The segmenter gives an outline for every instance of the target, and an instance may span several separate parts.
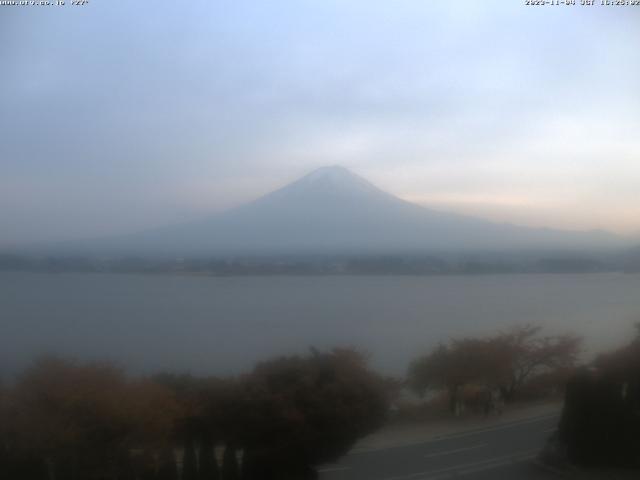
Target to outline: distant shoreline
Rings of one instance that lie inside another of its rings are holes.
[[[0,269],[0,274],[30,274],[59,275],[65,274],[84,275],[141,275],[153,277],[158,277],[162,276],[220,278],[272,277],[420,277],[497,276],[520,275],[591,275],[614,274],[627,275],[631,276],[640,274],[640,271],[609,270],[589,271],[521,271],[452,272],[430,273],[372,272],[363,272],[359,273],[349,272],[287,272],[269,273],[261,272],[227,273],[183,271],[137,271],[85,270],[54,270]]]
[[[176,274],[194,276],[236,277],[241,276],[344,276],[391,275],[414,276],[477,275],[540,273],[580,274],[587,273],[640,273],[640,263],[622,256],[564,252],[542,252],[538,253],[464,253],[444,255],[430,254],[294,255],[205,257],[201,258],[119,257],[55,256],[33,256],[10,254],[0,254],[0,271],[25,271],[45,273],[123,273],[146,274]]]

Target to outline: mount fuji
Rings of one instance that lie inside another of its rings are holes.
[[[378,188],[363,178],[340,166],[321,167],[292,183],[247,204],[195,222],[158,228],[131,235],[84,242],[78,250],[123,255],[184,256],[225,255],[415,253],[477,251],[570,251],[602,250],[623,246],[624,239],[603,231],[568,231],[524,227],[430,209],[405,201]]]

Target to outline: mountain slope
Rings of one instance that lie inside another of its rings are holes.
[[[394,253],[475,250],[588,250],[616,247],[625,243],[619,237],[603,232],[576,232],[529,228],[491,222],[461,215],[432,210],[404,201],[381,190],[362,178],[341,167],[322,167],[297,181],[241,207],[193,223],[156,229],[134,235],[92,243],[90,250],[121,254],[190,255],[317,253]]]

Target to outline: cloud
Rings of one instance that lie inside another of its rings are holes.
[[[3,62],[0,169],[2,243],[133,231],[225,208],[251,199],[319,165],[341,163],[350,166],[392,192],[407,198],[440,199],[439,205],[454,209],[493,199],[520,199],[500,215],[515,222],[545,217],[544,203],[570,204],[549,219],[549,225],[599,226],[623,231],[640,229],[631,199],[638,176],[640,101],[636,81],[640,72],[638,8],[527,8],[519,2],[302,2],[286,1],[257,5],[222,1],[201,3],[154,2],[154,6],[102,1],[80,9],[6,8],[0,28],[0,52]],[[478,213],[497,215],[487,208]]]

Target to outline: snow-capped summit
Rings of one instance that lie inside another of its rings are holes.
[[[355,174],[346,168],[338,165],[321,167],[317,169],[288,185],[272,193],[273,196],[309,195],[345,195],[351,197],[360,194],[381,194],[388,195],[362,177]]]

